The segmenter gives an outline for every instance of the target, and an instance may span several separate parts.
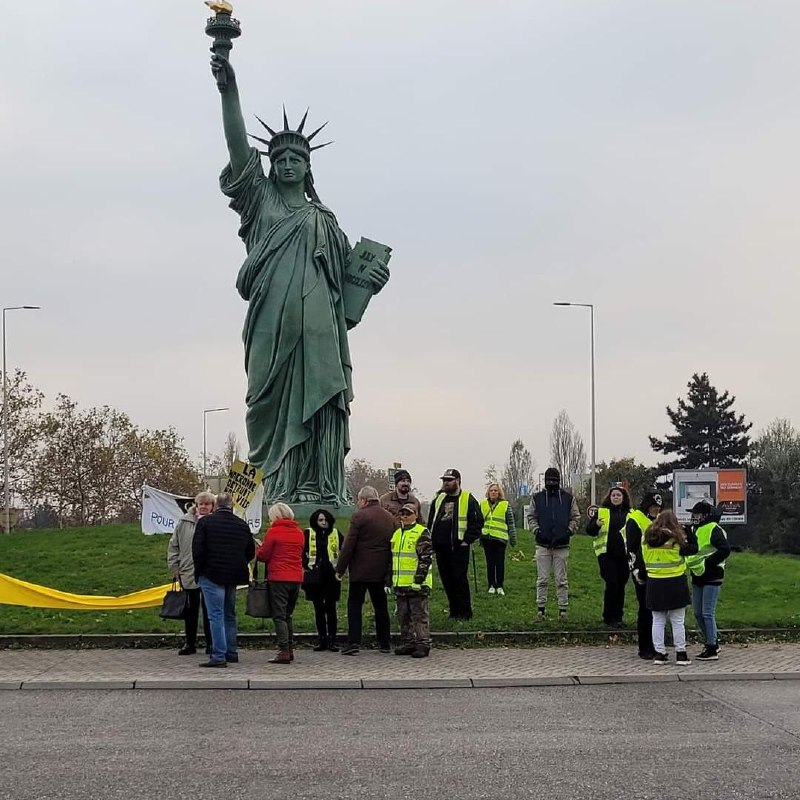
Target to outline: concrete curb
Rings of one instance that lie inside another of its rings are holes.
[[[566,686],[615,685],[642,683],[690,682],[800,680],[800,671],[776,673],[740,672],[727,673],[713,672],[556,676],[536,676],[513,678],[469,677],[430,679],[301,679],[297,680],[232,678],[228,679],[118,680],[55,681],[51,680],[10,681],[0,682],[0,691],[19,690],[27,691],[80,690],[243,690],[267,691],[321,690],[388,690],[522,688]]]

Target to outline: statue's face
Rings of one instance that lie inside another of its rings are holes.
[[[286,185],[292,185],[303,184],[309,169],[309,163],[302,155],[290,149],[287,149],[278,154],[272,163],[277,181]]]

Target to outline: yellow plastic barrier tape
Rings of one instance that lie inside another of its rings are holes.
[[[85,610],[120,610],[155,607],[162,605],[165,593],[171,588],[171,584],[149,588],[117,597],[73,594],[26,582],[0,573],[0,604],[5,604],[41,608]]]

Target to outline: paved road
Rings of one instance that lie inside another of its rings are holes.
[[[575,798],[579,800],[735,800],[798,797],[800,776],[800,710],[797,681],[709,682],[462,690],[375,691],[92,691],[0,692],[0,799],[5,800],[74,800],[240,798],[443,800],[543,798]]]

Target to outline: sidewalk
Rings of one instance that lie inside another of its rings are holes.
[[[268,664],[274,650],[240,649],[240,662],[225,669],[204,670],[199,667],[204,655],[179,657],[174,649],[40,650],[0,650],[0,690],[66,689],[332,689],[473,688],[513,686],[544,686],[630,683],[663,681],[800,679],[800,644],[729,644],[722,649],[720,662],[694,662],[690,667],[659,666],[638,659],[635,648],[628,645],[565,647],[458,649],[434,649],[428,659],[413,659],[364,650],[355,658],[327,652],[315,653],[308,649],[297,649],[295,663],[290,666]],[[690,648],[690,657],[700,649]]]

